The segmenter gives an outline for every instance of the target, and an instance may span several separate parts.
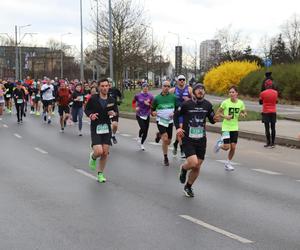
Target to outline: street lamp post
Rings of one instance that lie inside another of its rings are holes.
[[[110,69],[110,77],[113,81],[114,78],[113,77],[113,56],[112,39],[112,15],[111,0],[109,0],[109,30],[109,53]]]
[[[143,24],[142,25],[144,26],[151,29],[152,32],[151,37],[151,49],[152,57],[151,59],[152,77],[154,81],[154,75],[155,77],[154,72],[154,46],[153,33],[154,33],[153,31],[153,27]],[[148,76],[148,71],[147,73],[147,78]]]
[[[97,81],[99,80],[100,76],[100,56],[99,39],[99,4],[98,0],[94,0],[96,1],[96,52],[97,50],[96,57],[96,77]],[[93,80],[94,78],[94,72],[93,74]]]
[[[69,32],[67,33],[61,34],[60,36],[60,40],[61,54],[61,73],[60,71],[61,75],[60,73],[60,78],[63,79],[63,55],[64,57],[63,53],[62,44],[62,40],[63,36],[73,34]]]
[[[21,46],[19,46],[19,65],[20,63],[19,70],[20,71],[19,75],[20,81],[23,78],[22,73],[22,60],[21,56],[22,58]],[[21,42],[24,37],[25,37],[26,33],[25,33],[23,38],[21,38],[21,29],[27,27],[31,26],[31,24],[27,24],[29,25],[19,26],[19,45],[21,45]]]
[[[81,54],[80,71],[80,79],[82,83],[84,80],[84,73],[83,56],[83,30],[82,13],[82,0],[80,0],[80,22],[81,38]]]
[[[194,62],[195,66],[194,64],[195,69],[195,73],[194,71],[195,76],[195,80],[196,80],[197,68],[197,41],[194,39],[187,37],[188,40],[191,40],[195,42],[195,58]]]

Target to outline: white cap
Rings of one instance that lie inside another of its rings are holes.
[[[180,79],[184,79],[185,80],[186,79],[184,75],[180,75],[176,78],[179,80]]]

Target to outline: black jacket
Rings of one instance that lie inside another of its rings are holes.
[[[92,114],[98,113],[98,117],[95,121],[91,121],[91,127],[95,127],[100,124],[110,124],[111,122],[110,117],[109,119],[108,113],[109,111],[113,111],[118,114],[118,108],[116,104],[115,99],[111,97],[108,97],[107,100],[106,106],[107,107],[103,108],[100,102],[100,98],[99,94],[96,94],[91,97],[87,103],[85,109],[85,113],[88,117]]]

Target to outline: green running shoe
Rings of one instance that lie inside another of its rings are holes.
[[[92,158],[93,152],[90,153],[89,162],[89,166],[92,171],[95,171],[96,169],[96,160],[95,160]]]
[[[98,181],[101,183],[106,182],[106,179],[103,173],[98,173]]]

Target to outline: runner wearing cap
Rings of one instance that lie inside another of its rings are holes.
[[[237,141],[238,141],[238,135],[239,125],[238,127],[239,116],[246,117],[247,114],[245,110],[245,106],[243,101],[238,98],[238,91],[236,86],[231,86],[229,89],[229,96],[231,97],[223,101],[217,112],[217,114],[224,118],[222,124],[222,136],[219,140],[218,139],[214,148],[215,153],[219,152],[220,148],[226,151],[230,150],[229,151],[227,160],[225,164],[225,170],[229,171],[233,171],[234,169],[231,162],[235,153]]]
[[[109,88],[108,95],[113,98],[114,98],[117,105],[120,105],[122,97],[122,95],[119,89],[113,86],[113,82],[111,78],[108,78],[109,84]],[[117,144],[116,133],[118,129],[119,114],[118,116],[118,114],[110,119],[112,119],[112,137],[111,137],[114,144]]]
[[[161,137],[162,141],[162,147],[164,158],[164,162],[163,162],[165,166],[169,166],[168,151],[168,147],[170,144],[172,138],[173,128],[173,119],[174,113],[178,106],[177,99],[174,94],[168,93],[171,86],[169,81],[164,81],[162,85],[162,92],[154,98],[152,106],[152,116],[156,116],[157,126],[159,131],[156,135],[155,141],[158,143]]]
[[[177,84],[175,87],[171,88],[169,92],[173,94],[175,94],[176,98],[177,98],[179,107],[181,106],[183,102],[191,99],[192,95],[192,88],[188,85],[186,84],[186,80],[184,75],[179,75],[177,79]],[[181,139],[180,139],[176,137],[176,139],[173,144],[173,155],[176,156],[177,154],[178,142],[180,145],[181,153],[181,157],[184,158],[185,156],[182,148],[182,144]],[[179,124],[182,124],[182,117],[178,117],[179,121]]]
[[[185,163],[181,165],[179,178],[181,183],[185,184],[184,189],[184,194],[188,197],[194,197],[194,193],[192,187],[193,184],[199,175],[200,169],[205,157],[207,140],[206,137],[206,119],[208,119],[210,123],[215,124],[217,117],[214,112],[212,104],[204,98],[205,94],[205,88],[203,84],[198,83],[193,86],[193,98],[182,103],[182,105],[175,114],[175,124],[178,137],[182,139],[182,145],[186,158]],[[182,125],[179,124],[179,116],[182,116]],[[187,180],[187,172],[190,171]]]
[[[107,159],[109,154],[109,147],[112,143],[111,142],[111,121],[110,116],[116,116],[118,112],[118,108],[114,98],[108,96],[109,84],[108,79],[103,79],[99,81],[99,94],[92,96],[87,103],[85,109],[85,114],[90,118],[91,122],[90,128],[91,130],[91,134],[92,148],[93,150],[90,154],[89,162],[89,166],[93,171],[97,169],[97,178],[100,183],[105,182],[106,178],[103,173],[105,168]],[[99,164],[97,167],[96,159],[100,158]]]
[[[151,105],[153,101],[153,96],[152,94],[148,92],[148,82],[147,84],[146,82],[142,84],[142,92],[138,94],[136,94],[132,102],[133,106],[136,106],[136,118],[140,128],[138,137],[138,142],[140,147],[143,151],[145,150],[144,143],[147,137],[148,131],[149,130],[150,118]]]

